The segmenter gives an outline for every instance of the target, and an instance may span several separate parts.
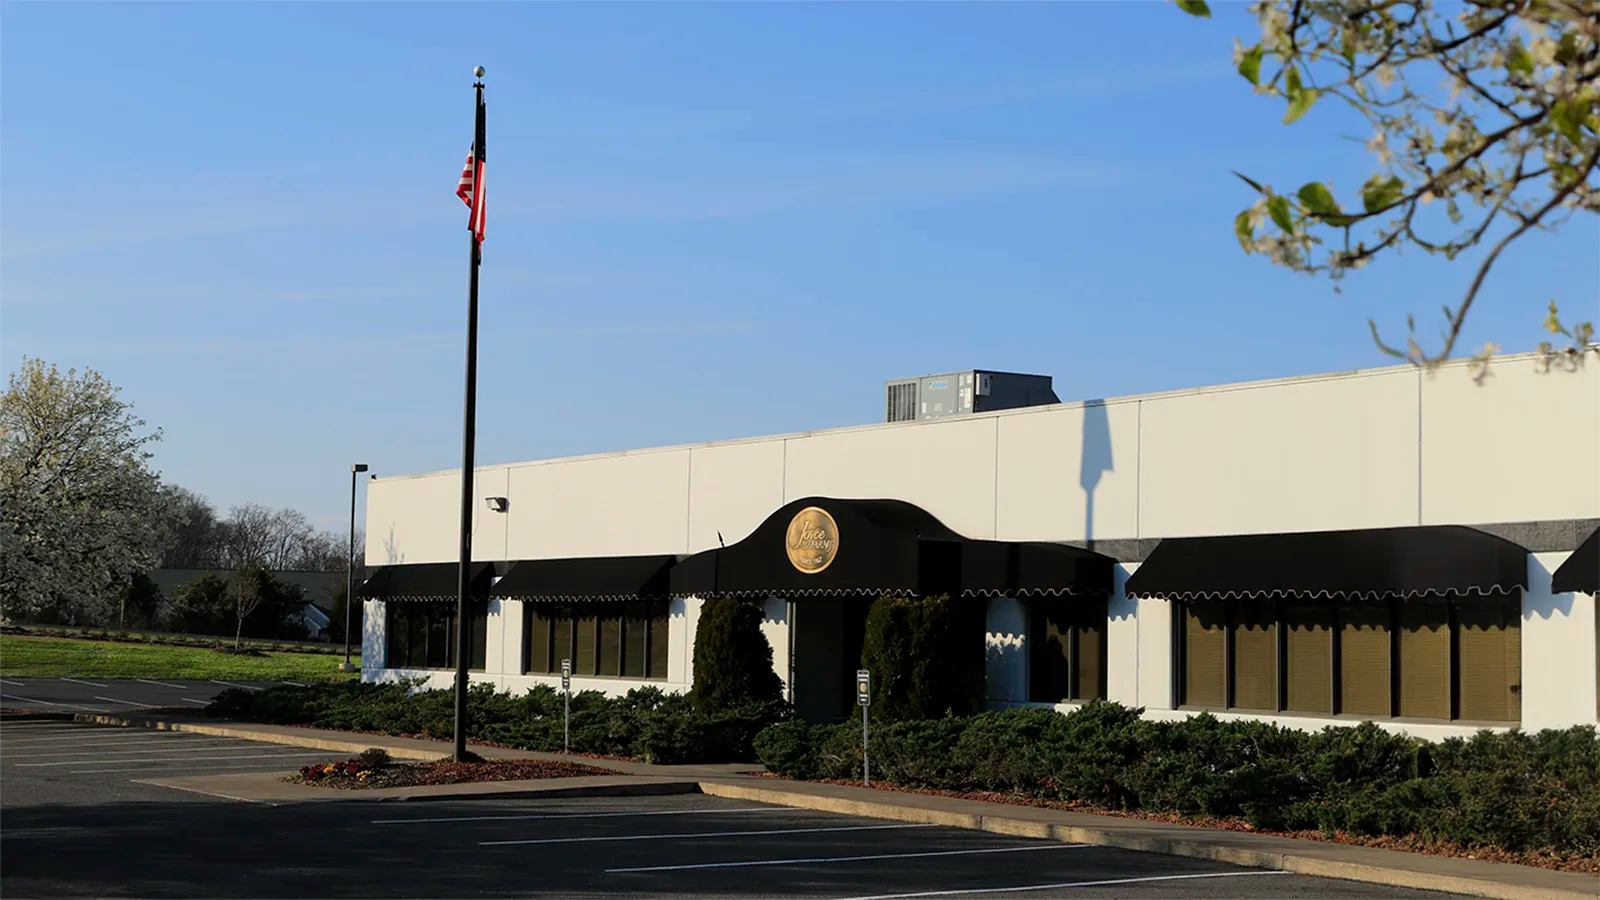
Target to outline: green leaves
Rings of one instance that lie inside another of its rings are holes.
[[[1369,213],[1386,208],[1398,200],[1404,193],[1404,186],[1398,177],[1392,175],[1385,179],[1375,175],[1362,189],[1362,198],[1365,211]]]
[[[1234,170],[1233,174],[1259,193],[1264,194],[1269,193],[1261,184]]]
[[[1340,213],[1341,209],[1326,186],[1319,182],[1311,182],[1302,186],[1298,192],[1298,196],[1303,206],[1313,214],[1323,217]]]
[[[1290,234],[1294,233],[1294,225],[1290,213],[1290,206],[1287,198],[1280,195],[1274,195],[1269,200],[1267,206],[1268,212],[1273,222],[1286,233]]]
[[[1259,85],[1259,75],[1261,62],[1263,55],[1263,47],[1258,44],[1244,53],[1238,65],[1238,72],[1253,85]]]
[[[1308,111],[1318,98],[1318,91],[1303,87],[1298,71],[1292,67],[1287,70],[1284,92],[1289,101],[1283,124],[1291,124],[1300,118]]]
[[[1535,66],[1531,55],[1519,39],[1512,42],[1507,53],[1506,65],[1508,72],[1528,77],[1533,75]]]
[[[1211,15],[1209,7],[1205,0],[1175,0],[1177,7],[1189,15],[1204,18],[1210,18]]]
[[[1586,103],[1578,102],[1558,101],[1552,108],[1550,114],[1551,121],[1562,134],[1575,145],[1582,145],[1584,141],[1582,126],[1587,125],[1592,129]]]
[[[1245,249],[1249,250],[1254,240],[1254,229],[1251,223],[1251,214],[1249,209],[1237,214],[1235,221],[1235,230],[1237,238]]]

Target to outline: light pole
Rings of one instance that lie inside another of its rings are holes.
[[[351,662],[351,610],[356,601],[354,595],[354,557],[357,474],[368,471],[368,464],[353,464],[351,470],[350,520],[349,543],[347,558],[347,587],[344,632],[344,662],[339,666],[340,671],[352,671],[356,668]]]

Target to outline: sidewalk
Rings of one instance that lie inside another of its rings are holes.
[[[472,745],[475,752],[490,759],[574,759],[618,774],[611,776],[354,792],[335,798],[332,791],[287,784],[270,775],[198,776],[155,783],[240,799],[276,802],[304,800],[369,799],[392,792],[399,799],[515,793],[544,795],[631,792],[661,793],[696,789],[708,795],[851,815],[981,830],[1010,835],[1107,846],[1378,884],[1428,889],[1509,900],[1595,900],[1600,897],[1600,876],[1489,862],[1123,818],[859,787],[772,779],[756,776],[761,767],[749,764],[663,766]],[[449,754],[448,742],[182,717],[84,715],[77,719],[105,724],[186,731],[351,753],[380,746],[399,759],[435,760]]]

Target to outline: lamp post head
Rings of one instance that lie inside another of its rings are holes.
[[[473,73],[475,77],[482,78],[485,74],[486,70],[482,66],[478,66],[474,68]]]
[[[367,464],[354,464],[351,470],[355,473],[367,472],[369,468]]]

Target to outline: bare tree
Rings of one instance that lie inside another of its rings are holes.
[[[167,485],[162,488],[169,500],[168,541],[162,555],[161,565],[166,568],[202,569],[224,566],[223,530],[214,509],[206,499],[192,491],[177,485]]]

